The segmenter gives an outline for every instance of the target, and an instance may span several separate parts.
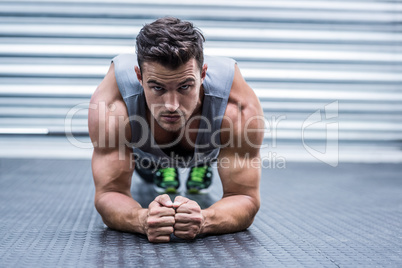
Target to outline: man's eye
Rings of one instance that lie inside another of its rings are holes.
[[[160,91],[163,89],[161,88],[163,87],[155,86],[152,88],[156,91]]]
[[[185,90],[189,88],[189,85],[183,85],[179,88]]]

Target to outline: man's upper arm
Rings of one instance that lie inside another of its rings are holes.
[[[242,103],[230,103],[227,109],[231,109],[225,114],[225,118],[222,122],[222,129],[229,128],[232,133],[221,136],[222,144],[227,144],[226,148],[222,148],[218,157],[218,170],[223,186],[224,196],[237,195],[244,195],[250,197],[259,207],[259,184],[261,175],[260,148],[264,135],[264,118],[260,103],[257,97],[242,77],[240,71],[236,64],[235,75],[232,87],[234,91],[241,92]]]
[[[122,120],[119,121],[119,117],[125,119],[128,117],[125,105],[121,97],[119,98],[117,85],[114,76],[113,63],[108,73],[91,98],[91,109],[89,109],[88,120],[89,134],[94,147],[92,159],[92,169],[96,190],[96,200],[102,194],[106,192],[119,192],[131,196],[130,192],[131,180],[135,164],[131,162],[131,157],[132,149],[126,146],[128,140],[131,135],[129,126],[121,124]]]

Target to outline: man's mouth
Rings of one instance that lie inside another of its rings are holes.
[[[170,122],[174,122],[178,121],[181,117],[180,115],[161,115],[162,119],[165,121]]]

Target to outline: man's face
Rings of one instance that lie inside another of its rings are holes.
[[[167,68],[156,62],[144,62],[142,68],[142,75],[137,65],[135,69],[137,76],[144,89],[146,101],[152,115],[160,126],[166,130],[172,132],[177,132],[184,126],[194,112],[196,108],[200,107],[200,89],[206,74],[207,67],[205,64],[201,73],[198,67],[195,59],[191,59],[185,64],[174,70]]]

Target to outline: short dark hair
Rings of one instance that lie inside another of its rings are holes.
[[[202,70],[203,60],[204,62],[203,47],[203,43],[205,39],[203,35],[199,29],[193,26],[191,22],[185,21],[172,17],[164,17],[144,26],[140,31],[136,38],[136,44],[137,60],[141,69],[143,63],[147,61],[152,62],[156,62],[169,68],[176,69],[187,62],[194,57],[200,70]]]

